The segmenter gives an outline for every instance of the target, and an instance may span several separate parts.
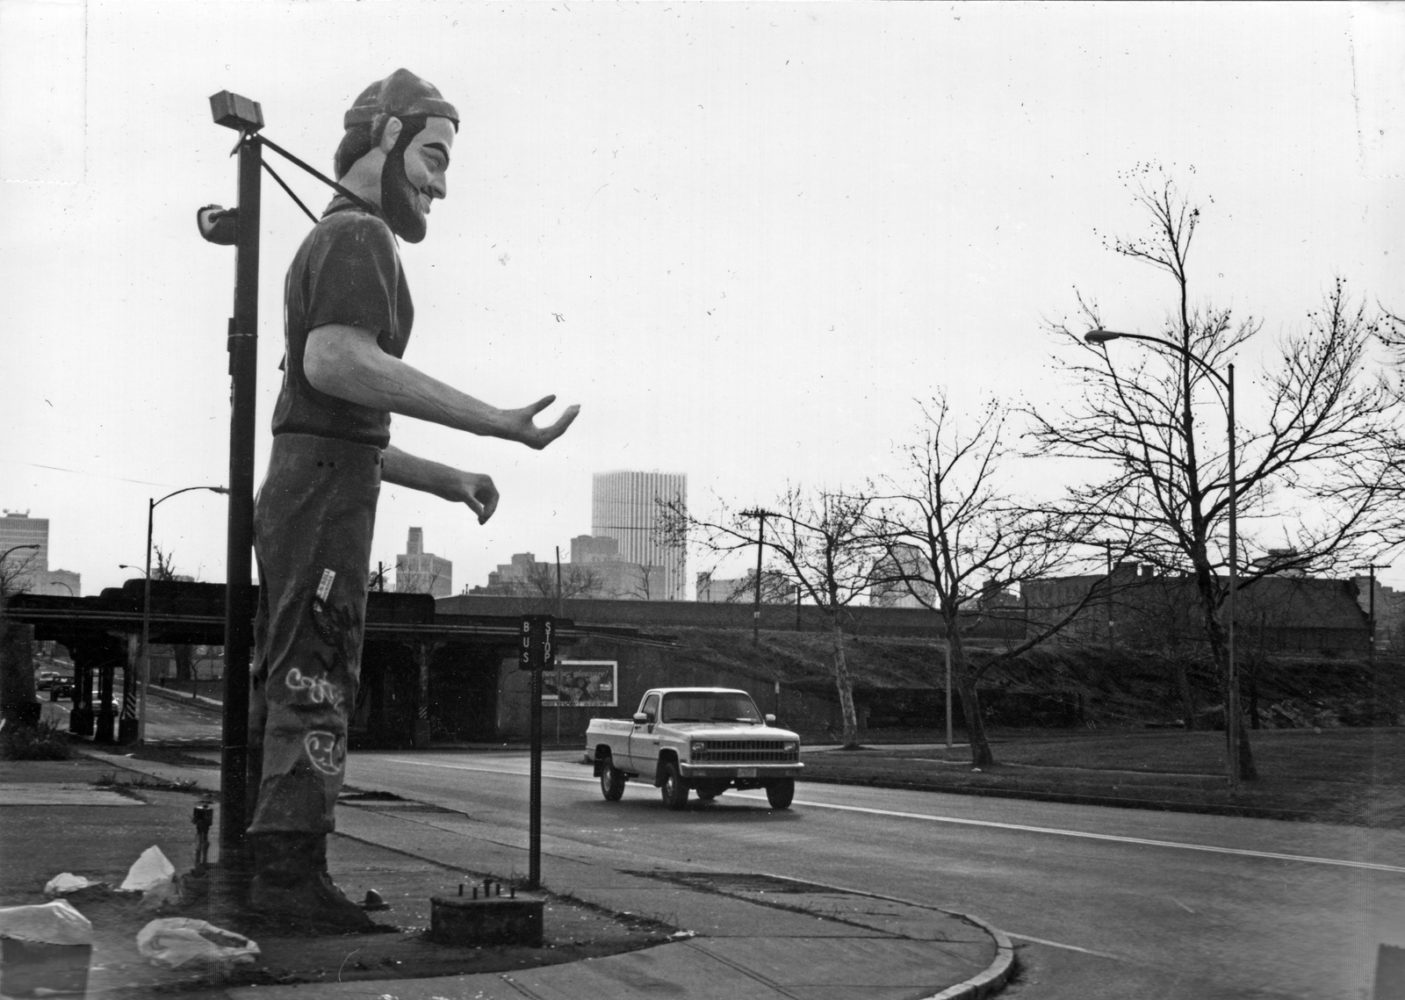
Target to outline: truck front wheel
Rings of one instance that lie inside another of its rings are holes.
[[[608,754],[600,761],[600,786],[603,797],[608,801],[619,801],[622,796],[627,779],[624,773],[613,767],[612,758]]]
[[[795,785],[794,779],[787,778],[768,783],[765,788],[768,801],[772,808],[782,810],[789,808],[793,800]]]
[[[667,808],[674,810],[680,810],[686,807],[689,791],[688,785],[681,776],[678,766],[674,761],[668,761],[662,765],[662,777],[660,785],[662,799]]]

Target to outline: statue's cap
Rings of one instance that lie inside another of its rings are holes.
[[[444,100],[437,88],[407,69],[402,68],[372,84],[362,91],[344,117],[344,127],[349,129],[356,125],[373,122],[380,114],[400,118],[421,116],[446,118],[459,125],[459,116],[453,105]]]

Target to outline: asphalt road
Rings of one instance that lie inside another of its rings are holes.
[[[1002,995],[1018,999],[1296,998],[1362,1000],[1370,997],[1378,944],[1405,946],[1405,832],[800,783],[792,810],[773,813],[761,792],[728,792],[713,803],[674,813],[662,807],[656,789],[631,784],[617,804],[604,802],[594,778],[575,753],[551,753],[543,764],[543,880],[551,884],[551,857],[598,857],[624,868],[771,873],[870,891],[978,915],[1008,932],[1019,947],[1020,978]],[[356,789],[388,792],[463,813],[492,828],[488,837],[526,847],[529,759],[521,752],[356,752],[349,762],[348,783]],[[149,731],[154,739],[215,733],[212,717],[154,699]]]
[[[979,915],[1007,931],[1018,943],[1024,972],[1006,996],[1052,998],[1368,998],[1379,943],[1405,945],[1405,834],[1389,831],[961,797],[926,793],[802,784],[790,812],[771,812],[762,793],[727,793],[715,802],[676,813],[664,809],[654,788],[630,786],[619,803],[605,803],[588,768],[558,752],[543,764],[543,879],[550,883],[550,857],[605,853],[616,863],[648,870],[678,865],[705,870],[773,873],[871,891]],[[465,813],[482,822],[501,826],[504,842],[525,844],[528,760],[523,753],[385,753],[354,754],[348,781],[357,788],[389,792]]]

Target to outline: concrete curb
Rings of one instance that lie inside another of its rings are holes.
[[[1002,931],[981,918],[892,896],[766,873],[769,878],[801,884],[819,885],[837,892],[873,899],[936,910],[971,924],[991,936],[996,945],[996,954],[989,966],[980,973],[921,1000],[982,1000],[999,992],[1015,973],[1015,954],[1012,940]]]
[[[922,1000],[983,1000],[1000,992],[1008,983],[1016,971],[1015,953],[1012,941],[1004,932],[985,921],[967,914],[953,912],[952,915],[976,925],[992,936],[996,943],[996,955],[991,964],[981,973]]]

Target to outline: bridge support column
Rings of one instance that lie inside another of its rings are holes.
[[[412,739],[412,746],[416,749],[429,749],[431,728],[429,717],[429,667],[432,651],[436,648],[437,644],[417,640],[413,645],[414,660],[417,673],[416,714]]]
[[[118,660],[110,649],[100,660],[96,666],[98,677],[98,691],[99,705],[95,717],[94,741],[101,743],[114,743],[114,726],[117,717],[114,708],[114,676]]]
[[[70,712],[69,730],[72,735],[88,738],[92,737],[94,732],[94,714],[92,697],[94,650],[90,642],[85,641],[80,643],[72,643],[69,648],[74,664],[74,677],[73,706]]]
[[[130,636],[128,640],[126,657],[123,663],[123,693],[120,717],[117,728],[117,742],[123,745],[134,743],[138,737],[137,698],[140,655],[140,645],[137,636]]]

